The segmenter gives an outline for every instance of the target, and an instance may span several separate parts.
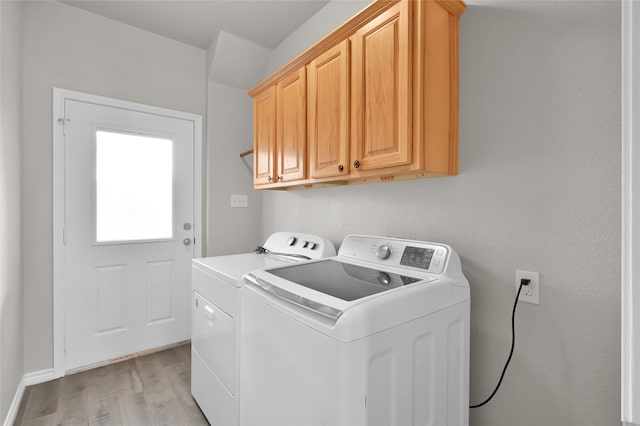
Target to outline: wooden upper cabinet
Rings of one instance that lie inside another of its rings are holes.
[[[412,2],[405,1],[398,3],[357,30],[352,37],[352,49],[351,76],[352,80],[351,119],[351,150],[353,166],[352,172],[406,165],[412,161],[411,70]]]
[[[462,0],[377,0],[248,92],[254,99],[254,122],[255,186],[261,188],[309,187],[318,185],[364,183],[452,175],[458,173],[458,92],[459,18],[467,6]]]
[[[307,113],[308,117],[308,142],[310,151],[309,160],[310,165],[309,176],[314,179],[338,176],[344,176],[349,175],[349,41],[345,40],[312,60],[307,67],[308,71]]]
[[[266,89],[258,95],[254,97],[254,185],[260,185],[272,183],[275,176],[275,158],[274,156],[276,144],[276,87],[273,86]]]
[[[277,174],[276,181],[281,182],[287,182],[306,178],[305,171],[307,138],[306,89],[306,68],[303,67],[278,83],[276,91],[277,107],[276,115],[277,119],[276,138]]]

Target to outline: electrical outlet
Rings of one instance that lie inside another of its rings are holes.
[[[523,286],[519,297],[519,301],[526,302],[534,304],[539,304],[539,293],[540,289],[539,274],[538,272],[533,272],[521,270],[516,270],[516,293],[520,285],[521,281],[524,279],[529,279],[531,283]]]

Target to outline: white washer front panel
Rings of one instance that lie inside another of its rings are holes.
[[[294,425],[317,426],[378,426],[399,425],[468,426],[469,301],[408,322],[397,327],[348,343],[340,342],[282,313],[279,307],[247,287],[243,287],[241,301],[243,316],[241,336],[241,377],[242,401],[240,405],[240,424],[244,426],[273,426]]]

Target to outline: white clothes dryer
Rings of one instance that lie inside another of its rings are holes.
[[[240,409],[240,424],[244,426],[340,426],[407,425],[468,426],[469,323],[470,299],[468,282],[462,273],[459,257],[452,248],[444,244],[358,235],[346,236],[337,257],[255,271],[246,276],[242,292],[240,382],[243,400]]]
[[[239,377],[239,298],[243,275],[251,271],[270,267],[285,266],[312,259],[334,256],[336,252],[333,244],[325,238],[307,234],[287,232],[278,232],[271,235],[260,249],[252,253],[194,259],[192,263],[192,299],[191,338],[192,348],[191,391],[194,398],[211,424],[230,426],[238,425],[239,389],[238,381]]]

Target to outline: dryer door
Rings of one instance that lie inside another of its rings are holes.
[[[234,378],[236,371],[237,353],[236,349],[237,337],[235,319],[229,316],[217,306],[194,291],[193,295],[192,316],[192,344],[194,349],[232,395],[236,393],[236,384]]]

